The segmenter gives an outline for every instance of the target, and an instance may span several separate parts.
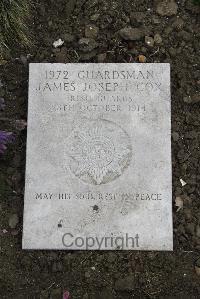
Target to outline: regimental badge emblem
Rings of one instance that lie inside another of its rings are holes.
[[[103,119],[88,119],[84,118],[79,124],[75,126],[67,141],[68,148],[67,149],[68,156],[70,157],[70,168],[74,175],[83,181],[95,185],[105,184],[118,178],[130,164],[132,153],[132,146],[128,134],[117,124],[111,121]]]

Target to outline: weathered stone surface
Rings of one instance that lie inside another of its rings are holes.
[[[172,250],[171,183],[171,149],[170,70],[168,64],[114,64],[110,63],[94,64],[41,64],[30,64],[28,119],[27,154],[23,240],[23,249],[91,249]],[[62,265],[55,262],[52,267],[52,271],[62,271]],[[131,285],[126,284],[126,289],[131,289]]]

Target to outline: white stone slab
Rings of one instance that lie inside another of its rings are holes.
[[[173,250],[172,217],[171,149],[171,110],[170,87],[170,64],[140,64],[134,63],[112,64],[37,64],[30,64],[27,148],[26,175],[23,239],[23,249],[100,249]]]

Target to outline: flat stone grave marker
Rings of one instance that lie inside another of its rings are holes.
[[[116,250],[120,249],[141,250],[173,250],[172,225],[172,185],[171,162],[171,110],[170,87],[170,64],[105,63],[101,64],[70,64],[35,63],[30,65],[26,172],[23,241],[23,249],[63,249],[74,250],[87,249]]]

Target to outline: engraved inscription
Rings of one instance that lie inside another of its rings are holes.
[[[75,128],[72,132],[67,143],[68,147],[67,152],[70,158],[70,168],[73,173],[84,182],[96,185],[105,184],[115,179],[120,176],[130,163],[132,155],[132,148],[129,136],[120,126],[113,122],[103,119],[85,119],[82,120],[81,124],[75,126]]]

